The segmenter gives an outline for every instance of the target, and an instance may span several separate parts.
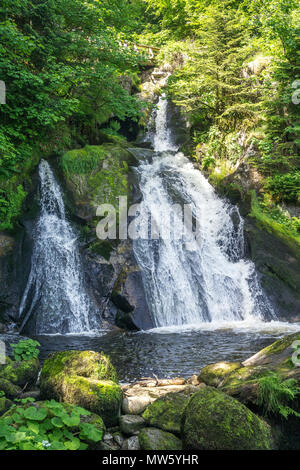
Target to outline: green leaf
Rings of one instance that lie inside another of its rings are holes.
[[[24,417],[30,420],[37,421],[42,421],[46,418],[48,413],[46,409],[44,408],[37,408],[32,406],[32,407],[27,408],[24,412]]]

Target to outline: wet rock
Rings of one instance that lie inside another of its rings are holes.
[[[233,398],[217,390],[210,387],[206,387],[193,395],[185,408],[182,421],[182,435],[184,448],[196,450],[267,450],[272,449],[274,445],[271,431],[269,426],[242,404]]]
[[[38,401],[40,397],[40,390],[33,390],[31,391],[25,392],[20,395],[20,397],[21,399],[32,398]]]
[[[137,415],[122,415],[120,418],[120,428],[123,433],[127,435],[132,435],[139,431],[140,430],[145,426],[145,420],[141,417]]]
[[[146,450],[182,450],[182,444],[181,440],[174,435],[168,432],[163,431],[159,429],[153,428],[144,428],[139,432],[138,438],[141,449]]]

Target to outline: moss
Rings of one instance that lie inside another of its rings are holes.
[[[273,446],[273,441],[270,429],[266,424],[246,407],[231,397],[210,387],[206,387],[193,395],[185,408],[182,423],[182,434],[184,447],[188,449],[201,450],[270,450]]]
[[[18,397],[21,393],[22,391],[20,387],[14,384],[13,384],[8,380],[0,377],[0,391],[3,391],[6,396],[10,398],[14,398]]]
[[[297,259],[300,259],[300,235],[296,235],[285,227],[285,226],[275,221],[265,213],[261,210],[256,194],[254,190],[250,191],[251,197],[251,211],[249,215],[254,219],[258,227],[265,230],[269,233],[274,235],[284,242],[293,252]]]
[[[125,145],[107,143],[100,146],[87,146],[81,149],[74,150],[70,151],[63,155],[61,162],[62,167],[68,188],[73,195],[74,200],[77,205],[89,204],[94,208],[101,204],[106,203],[113,204],[117,210],[118,206],[118,196],[128,196],[128,183],[127,179],[128,171],[128,166],[133,163],[132,156],[125,147]]]
[[[13,402],[4,397],[1,397],[0,400],[0,416],[4,414],[13,404]]]
[[[148,406],[142,416],[144,418],[148,425],[160,428],[160,429],[178,434],[180,433],[181,421],[184,408],[191,395],[195,390],[190,391],[186,390],[178,393],[170,393],[158,399]]]
[[[241,363],[235,362],[218,362],[220,363],[211,364],[203,368],[200,373],[198,377],[199,382],[203,382],[208,385],[218,387],[224,379],[224,378],[233,372],[233,371],[242,367]]]
[[[109,357],[103,353],[99,353],[92,351],[78,351],[74,350],[72,351],[65,351],[52,354],[44,363],[41,375],[41,379],[54,378],[63,372],[64,375],[77,375],[102,380],[102,379],[111,380],[117,383],[118,379],[116,371],[114,367],[111,363]]]
[[[154,428],[145,428],[140,431],[138,437],[140,446],[142,450],[182,450],[182,445],[181,441],[177,437],[170,433]]]
[[[20,361],[22,362],[13,361],[9,358],[6,358],[6,364],[0,367],[0,378],[3,378],[18,386],[23,387],[27,384],[28,385],[34,385],[37,379],[40,365],[38,359],[31,359],[27,361]]]
[[[120,387],[117,383],[117,374],[107,355],[90,351],[66,351],[53,354],[45,361],[41,376],[41,395],[43,399],[49,399],[53,398],[57,400],[79,405],[91,411],[100,415],[103,419],[106,425],[111,426],[117,424],[119,416],[122,398],[122,391]]]

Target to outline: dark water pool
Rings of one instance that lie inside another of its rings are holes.
[[[142,377],[156,375],[161,378],[180,376],[187,377],[199,372],[201,368],[207,364],[223,360],[238,361],[244,360],[264,347],[272,343],[279,335],[273,334],[264,335],[256,333],[225,331],[190,331],[192,332],[172,333],[127,333],[113,332],[107,333],[100,337],[76,336],[43,336],[37,337],[42,346],[41,353],[42,361],[50,353],[54,351],[71,349],[103,351],[109,355],[118,372],[121,382],[129,382]]]

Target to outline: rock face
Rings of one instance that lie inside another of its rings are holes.
[[[206,387],[192,396],[184,411],[182,422],[182,435],[184,448],[198,450],[270,450],[273,446],[273,439],[269,426],[265,423],[241,403],[229,396],[210,387]]]
[[[184,409],[188,401],[192,394],[199,390],[197,387],[188,387],[181,392],[171,393],[159,398],[147,407],[142,416],[149,426],[157,427],[165,431],[168,431],[176,434],[180,434],[182,417]]]
[[[44,399],[53,399],[79,405],[101,416],[107,426],[113,426],[118,424],[122,399],[122,392],[121,388],[117,383],[117,376],[115,370],[108,357],[101,353],[97,353],[90,351],[66,351],[53,354],[45,361],[41,375],[41,397]]]
[[[182,445],[181,440],[172,434],[167,432],[165,432],[155,428],[145,428],[138,434],[139,443],[142,450],[182,450]]]

